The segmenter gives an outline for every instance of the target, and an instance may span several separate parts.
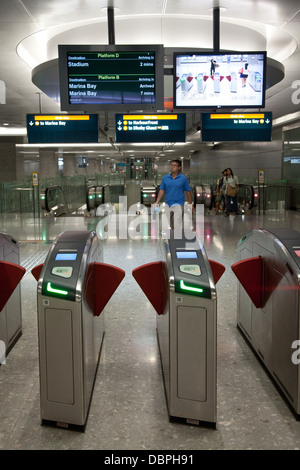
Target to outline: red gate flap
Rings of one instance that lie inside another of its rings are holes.
[[[16,264],[10,262],[0,261],[0,283],[1,287],[0,304],[0,312],[3,309],[10,297],[24,275],[26,271],[26,269]]]
[[[117,267],[108,264],[95,262],[94,265],[94,315],[99,316],[103,310],[113,294],[125,276],[125,271]]]
[[[221,277],[225,271],[225,267],[221,264],[215,261],[211,260],[209,260],[210,265],[212,272],[215,284],[217,284],[218,281]]]
[[[167,305],[168,297],[168,277],[165,263],[161,261],[159,262],[154,262],[146,264],[134,269],[131,273],[139,285],[158,314],[159,315],[164,314]]]
[[[254,257],[245,259],[233,264],[231,267],[234,273],[244,288],[254,304],[256,308],[263,308],[263,259],[260,257]]]
[[[40,264],[34,267],[31,271],[32,275],[35,277],[36,281],[38,281],[40,276],[40,274],[44,264],[42,264],[44,263]]]

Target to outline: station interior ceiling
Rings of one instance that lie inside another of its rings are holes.
[[[239,0],[201,0],[154,0],[150,2],[135,0],[66,0],[62,1],[28,0],[0,0],[1,15],[0,22],[0,51],[1,55],[0,82],[2,86],[0,100],[0,143],[8,141],[24,144],[24,154],[38,157],[39,147],[27,145],[26,128],[26,113],[61,114],[60,102],[48,93],[49,83],[58,93],[59,85],[56,76],[52,77],[53,65],[58,61],[57,44],[109,44],[108,9],[113,9],[115,44],[163,44],[165,49],[165,68],[172,68],[172,53],[178,49],[195,50],[213,50],[214,27],[213,22],[214,9],[218,8],[220,15],[220,50],[267,50],[270,83],[266,93],[265,111],[273,112],[273,126],[292,123],[300,119],[299,103],[300,99],[300,49],[300,7],[299,0]],[[86,145],[62,145],[55,147],[60,152],[82,155],[83,146],[86,156],[111,161],[123,161],[127,158],[150,157],[159,161],[166,161],[176,158],[188,158],[211,143],[201,142],[201,110],[186,110],[186,143],[171,142],[156,144],[115,144],[115,112],[99,110],[99,143]],[[171,74],[164,77],[164,95],[166,100],[172,99],[173,87]],[[35,72],[42,65],[48,64],[47,72],[39,78],[38,86],[33,83]],[[158,112],[167,112],[171,109],[165,109]]]

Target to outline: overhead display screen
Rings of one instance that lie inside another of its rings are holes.
[[[186,138],[186,115],[182,113],[183,114],[157,114],[153,115],[116,114],[116,126],[115,130],[116,134],[116,142],[185,142]]]
[[[28,114],[27,117],[27,129],[28,143],[98,143],[98,114],[90,115],[86,114],[78,115],[60,115]]]
[[[59,54],[60,96],[62,110],[82,110],[91,111],[105,109],[125,110],[132,109],[164,109],[163,76],[163,45],[136,45],[132,46],[120,45],[108,45],[104,46],[94,45],[59,45]]]
[[[202,113],[202,125],[201,132],[202,142],[223,141],[270,141],[272,136],[272,112],[267,112],[265,113],[243,113],[221,114]]]
[[[264,107],[265,97],[266,52],[228,52],[224,53],[200,52],[192,53],[174,53],[174,108],[196,108],[203,107],[215,109],[224,107],[233,109],[235,108]]]

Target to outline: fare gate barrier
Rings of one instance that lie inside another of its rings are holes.
[[[239,241],[238,249],[239,261],[231,266],[239,281],[237,307],[237,326],[265,366],[295,412],[300,415],[299,356],[300,334],[299,330],[300,304],[300,232],[293,230],[279,228],[270,230],[257,229],[249,232]]]
[[[19,266],[20,261],[19,252],[19,246],[17,240],[8,234],[0,233],[0,280],[1,284],[0,305],[0,340],[4,346],[1,350],[2,353],[8,354],[22,334],[21,292],[20,282],[26,271],[23,267]],[[0,363],[1,365],[1,356]]]
[[[197,204],[204,204],[204,207],[208,209],[212,209],[213,207],[214,200],[213,199],[213,189],[211,185],[209,184],[203,183],[205,184],[197,185],[191,185],[191,186],[193,193],[193,204],[195,208]]]
[[[83,231],[69,231],[60,235],[53,244],[44,264],[36,266],[31,272],[37,281],[38,322],[40,378],[40,400],[42,424],[71,428],[85,429],[104,335],[104,315],[103,310],[125,275],[124,271],[116,267],[103,263],[103,247],[95,232]]]
[[[203,246],[196,237],[192,240],[174,238],[175,231],[171,231],[169,239],[162,237],[158,249],[160,261],[146,264],[133,270],[132,274],[157,312],[157,333],[162,365],[167,403],[170,420],[177,420],[188,424],[201,425],[205,424],[212,427],[216,425],[216,358],[217,297],[215,284],[222,275],[225,269],[221,264],[208,260],[206,253]]]
[[[207,81],[206,82],[207,77],[203,73],[199,73],[197,76],[196,80],[197,82],[197,89],[199,93],[204,93],[205,89],[206,89]]]
[[[90,211],[105,203],[109,203],[110,201],[110,192],[109,185],[104,185],[100,186],[96,185],[97,186],[90,186],[87,188],[86,199],[87,211],[91,212]]]
[[[180,77],[180,81],[181,89],[183,92],[188,92],[193,86],[193,77],[192,73],[187,73],[189,74],[184,74]]]
[[[143,184],[141,187],[141,196],[140,203],[146,206],[150,206],[156,201],[158,190],[157,191],[157,186],[153,184]]]

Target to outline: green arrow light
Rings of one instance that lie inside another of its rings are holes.
[[[182,279],[180,282],[180,287],[183,291],[184,290],[200,293],[203,293],[203,289],[190,286],[185,285],[184,281]]]
[[[68,291],[63,290],[54,288],[52,287],[50,282],[48,282],[47,285],[47,291],[53,293],[64,295],[68,295]]]

